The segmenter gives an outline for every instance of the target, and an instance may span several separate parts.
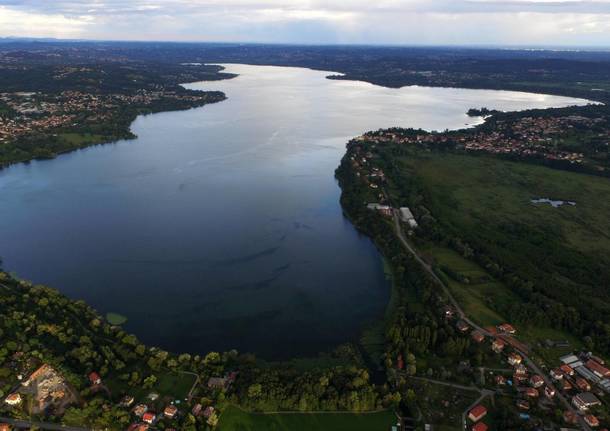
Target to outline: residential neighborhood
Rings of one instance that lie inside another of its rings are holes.
[[[93,371],[81,379],[89,384],[91,396],[101,391],[111,398],[106,401],[117,400],[114,407],[132,416],[132,423],[127,430],[144,430],[162,425],[166,429],[170,426],[178,427],[178,420],[190,415],[196,420],[200,420],[212,427],[216,426],[219,420],[219,412],[212,403],[217,394],[226,392],[238,376],[237,372],[231,372],[221,377],[211,376],[204,387],[200,386],[207,396],[205,405],[194,402],[188,397],[184,399],[177,399],[151,392],[140,398],[127,394],[117,397],[117,394],[111,394],[97,371]],[[79,393],[76,389],[62,374],[49,364],[43,363],[26,377],[19,373],[20,381],[2,401],[0,408],[0,416],[4,412],[18,417],[22,416],[43,418],[52,416],[61,418],[69,408],[84,403],[83,392]],[[12,363],[14,371],[20,370],[21,365],[28,366],[19,362],[21,355],[16,355]],[[0,430],[12,430],[11,425],[0,423]],[[191,392],[196,388],[197,378]]]

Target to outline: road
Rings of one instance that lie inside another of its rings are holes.
[[[425,378],[423,377],[409,376],[409,379],[427,382],[433,384],[441,385],[450,387],[463,390],[468,391],[482,392],[482,390],[475,386],[468,386],[462,385],[455,383]]]
[[[405,248],[414,258],[429,274],[436,283],[441,287],[460,318],[471,326],[487,336],[492,337],[496,334],[491,333],[474,322],[466,315],[445,284],[436,274],[430,265],[421,258],[416,250],[407,240],[404,234],[401,224],[398,210],[393,209],[393,217],[397,236]],[[564,396],[561,392],[556,389],[547,374],[543,372],[533,360],[528,357],[527,352],[518,350],[524,361],[528,367],[543,378],[547,386],[554,390],[558,398],[567,410],[577,414],[576,410]],[[588,431],[593,431],[586,423],[581,415],[577,415],[581,429]]]
[[[8,418],[0,417],[0,422],[8,423],[14,427],[20,429],[29,429],[33,426],[37,427],[43,430],[64,431],[92,431],[86,428],[73,427],[65,426],[57,424],[41,422],[33,422],[24,420],[20,420]]]
[[[475,407],[480,404],[481,404],[484,399],[489,396],[491,396],[495,393],[492,391],[486,390],[482,390],[481,392],[481,396],[468,407],[462,414],[462,426],[463,430],[467,430],[467,416],[470,411]]]

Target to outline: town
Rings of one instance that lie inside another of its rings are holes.
[[[87,376],[83,376],[82,384],[88,387],[85,393],[90,397],[99,394],[112,397],[118,400],[112,407],[131,417],[133,422],[127,429],[131,431],[143,431],[155,426],[168,430],[177,429],[183,421],[194,423],[200,421],[214,428],[219,421],[219,413],[215,408],[213,400],[221,393],[225,394],[231,387],[237,377],[238,372],[231,372],[221,377],[210,377],[202,390],[205,396],[193,400],[193,391],[198,387],[199,377],[194,383],[187,397],[183,399],[176,399],[151,391],[137,398],[129,393],[122,394],[117,398],[96,371],[92,371]],[[5,365],[14,374],[17,381],[3,401],[0,412],[15,418],[40,417],[62,417],[70,413],[67,409],[83,404],[83,396],[69,380],[47,363],[40,365],[28,375],[24,370],[32,367],[36,362],[21,352],[16,352]],[[11,424],[0,422],[0,431],[12,430]],[[108,411],[110,407],[107,401],[101,408]]]
[[[600,114],[595,114],[590,117],[579,115],[536,115],[495,113],[485,118],[485,123],[472,129],[444,132],[431,132],[397,129],[370,132],[357,138],[355,142],[390,143],[401,145],[417,145],[436,146],[440,148],[453,148],[458,151],[477,152],[521,158],[525,160],[540,160],[576,166],[588,165],[596,172],[607,172],[604,160],[610,144],[610,125],[607,118]],[[580,151],[569,150],[578,146]]]

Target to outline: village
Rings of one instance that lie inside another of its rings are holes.
[[[153,390],[138,398],[128,393],[120,395],[112,393],[98,372],[92,370],[88,375],[82,377],[82,383],[87,389],[88,397],[103,396],[106,410],[112,406],[127,413],[132,417],[132,423],[127,429],[131,431],[143,431],[157,427],[167,430],[179,429],[181,421],[188,416],[196,421],[200,421],[214,428],[219,421],[220,411],[216,409],[213,401],[218,395],[229,390],[237,378],[238,372],[230,372],[221,377],[210,377],[201,390],[206,396],[198,400],[193,400],[192,393],[199,381],[198,376],[187,398],[176,399],[167,394],[161,394]],[[73,384],[55,368],[45,362],[25,377],[22,369],[33,366],[35,361],[20,354],[13,355],[8,365],[15,373],[18,382],[4,398],[0,407],[0,416],[9,416],[19,418],[43,418],[52,417],[61,418],[70,407],[80,406],[86,401]],[[0,422],[0,431],[9,431],[13,429],[10,424]]]
[[[141,89],[134,94],[96,94],[77,91],[66,91],[60,94],[50,94],[30,92],[0,93],[0,144],[11,142],[25,136],[37,134],[49,134],[62,128],[79,127],[107,122],[117,115],[122,107],[131,105],[145,107],[163,99],[184,102],[195,103],[205,100],[206,95],[180,94],[175,91],[163,89],[159,84],[156,90]]]
[[[371,132],[359,137],[354,141],[359,142],[385,143],[390,142],[401,145],[437,145],[441,146],[453,145],[456,149],[471,152],[483,152],[492,154],[509,155],[526,158],[540,158],[552,161],[561,161],[571,164],[579,165],[585,162],[586,155],[581,152],[567,150],[569,146],[570,134],[577,130],[586,130],[596,127],[604,130],[590,139],[602,142],[605,149],[610,141],[610,131],[604,126],[606,120],[602,118],[590,118],[578,115],[569,115],[552,117],[523,117],[512,120],[495,120],[492,127],[482,127],[451,132],[437,133],[425,133],[395,129]]]

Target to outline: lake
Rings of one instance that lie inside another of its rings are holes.
[[[4,268],[23,278],[55,287],[72,298],[83,299],[103,313],[117,313],[129,319],[123,326],[145,342],[173,351],[200,353],[234,348],[271,359],[314,354],[358,337],[364,326],[381,317],[390,294],[381,258],[370,240],[358,234],[342,214],[334,173],[349,139],[369,130],[393,126],[418,127],[433,130],[458,128],[482,121],[465,115],[470,107],[506,110],[563,106],[585,103],[577,99],[510,92],[415,87],[388,89],[361,82],[328,80],[325,72],[294,68],[228,65],[226,70],[240,75],[233,80],[188,84],[189,88],[225,91],[227,101],[197,109],[138,117],[131,127],[139,139],[83,149],[51,160],[15,165],[0,172],[0,251]]]

